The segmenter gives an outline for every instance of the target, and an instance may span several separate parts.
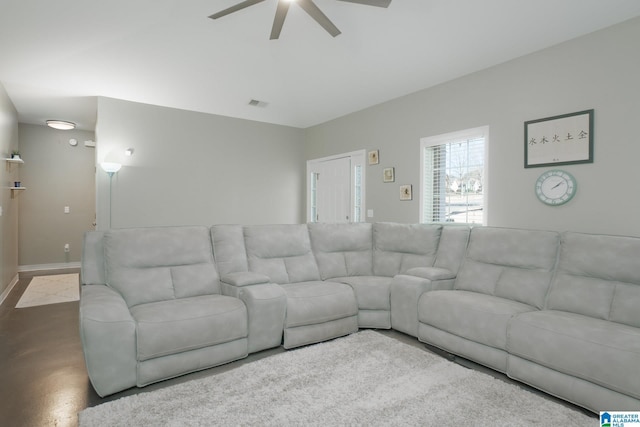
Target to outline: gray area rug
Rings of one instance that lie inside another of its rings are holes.
[[[485,374],[465,368],[428,352],[372,331],[363,331],[344,338],[290,351],[243,365],[231,371],[154,391],[127,397],[84,410],[79,415],[80,427],[101,426],[303,426],[362,425],[479,426],[483,425],[520,426],[540,425],[595,426],[597,419]]]

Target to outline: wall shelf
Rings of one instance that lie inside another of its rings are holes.
[[[20,159],[6,158],[4,160],[9,163],[11,163],[24,164],[24,160]]]
[[[2,159],[5,161],[6,165],[6,170],[11,173],[11,169],[14,164],[19,165],[24,164],[24,160],[20,159],[6,158]]]
[[[19,195],[19,192],[28,189],[25,187],[10,187],[11,193],[11,198],[14,198],[16,193],[17,191]]]

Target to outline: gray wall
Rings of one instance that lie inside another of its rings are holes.
[[[380,150],[380,165],[367,167],[367,209],[374,209],[374,221],[418,222],[419,218],[419,138],[485,125],[490,125],[490,144],[488,164],[488,225],[537,229],[570,230],[598,233],[640,235],[637,164],[640,154],[638,123],[640,116],[640,56],[639,51],[640,19],[634,19],[618,25],[425,90],[307,129],[306,134],[307,160],[363,148]],[[534,185],[538,176],[549,168],[524,169],[524,121],[584,110],[595,108],[595,163],[560,167],[576,176],[578,183],[577,195],[569,204],[558,207],[547,207],[537,200],[534,194]],[[402,184],[414,184],[414,201],[399,202],[398,186]],[[396,183],[382,184],[382,169],[386,167],[396,167]]]
[[[230,223],[250,224],[271,223],[297,223],[304,220],[304,132],[299,129],[105,98],[98,98],[98,120],[96,130],[98,162],[109,161],[122,163],[123,167],[112,179],[112,226],[116,228],[140,226]],[[98,229],[108,228],[109,216],[109,180],[106,173],[97,168],[97,199]],[[134,148],[134,156],[124,156],[124,149]]]
[[[8,164],[2,160],[0,167],[0,206],[2,210],[2,216],[0,216],[0,300],[18,274],[18,196],[12,198],[9,188],[15,181],[20,181],[20,165]],[[17,150],[19,145],[18,136],[18,125],[17,112],[1,83],[0,86],[0,158],[4,159],[10,157],[12,150]]]
[[[80,130],[60,131],[42,125],[20,124],[19,133],[21,156],[25,162],[21,167],[21,180],[27,189],[20,196],[19,261],[21,268],[51,264],[76,263],[80,261],[82,245],[82,237],[85,231],[92,229],[95,218],[95,148],[84,147],[84,141],[94,139],[94,133]],[[65,242],[70,244],[70,253],[64,253]],[[73,138],[77,140],[77,146],[71,146],[68,141]],[[69,206],[70,214],[64,213],[64,206]]]

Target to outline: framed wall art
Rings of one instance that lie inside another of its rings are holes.
[[[369,165],[372,165],[379,164],[379,152],[378,150],[368,151],[368,161]]]
[[[395,172],[393,167],[389,168],[385,168],[383,171],[383,182],[387,183],[390,182],[394,182],[395,180]]]
[[[594,109],[551,117],[524,122],[525,132],[525,151],[524,164],[525,168],[585,163],[593,163],[594,127],[593,123]]]
[[[401,185],[400,188],[400,200],[403,201],[408,201],[412,200],[412,185]]]

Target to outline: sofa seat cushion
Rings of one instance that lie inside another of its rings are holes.
[[[545,310],[522,314],[512,320],[508,333],[508,349],[509,353],[565,374],[580,378],[621,393],[640,399],[640,333],[640,329],[626,325],[562,311]]]
[[[132,316],[136,322],[137,332],[137,359],[142,361],[158,357],[211,346],[247,337],[248,332],[246,307],[241,300],[231,297],[220,295],[207,295],[204,296],[164,301],[136,306],[130,309]]]
[[[359,308],[367,310],[390,310],[390,291],[393,278],[389,277],[371,276],[353,276],[351,277],[341,277],[330,279],[333,281],[348,284],[354,289]]]
[[[507,327],[511,319],[518,314],[535,310],[532,306],[499,297],[467,291],[445,290],[437,290],[424,293],[420,298],[418,305],[418,312],[419,322],[467,339],[479,343],[499,349],[506,350]]]
[[[287,299],[287,306],[285,328],[303,326],[327,322],[353,316],[358,314],[358,308],[354,291],[349,285],[335,282],[311,281],[279,285],[284,289]]]

